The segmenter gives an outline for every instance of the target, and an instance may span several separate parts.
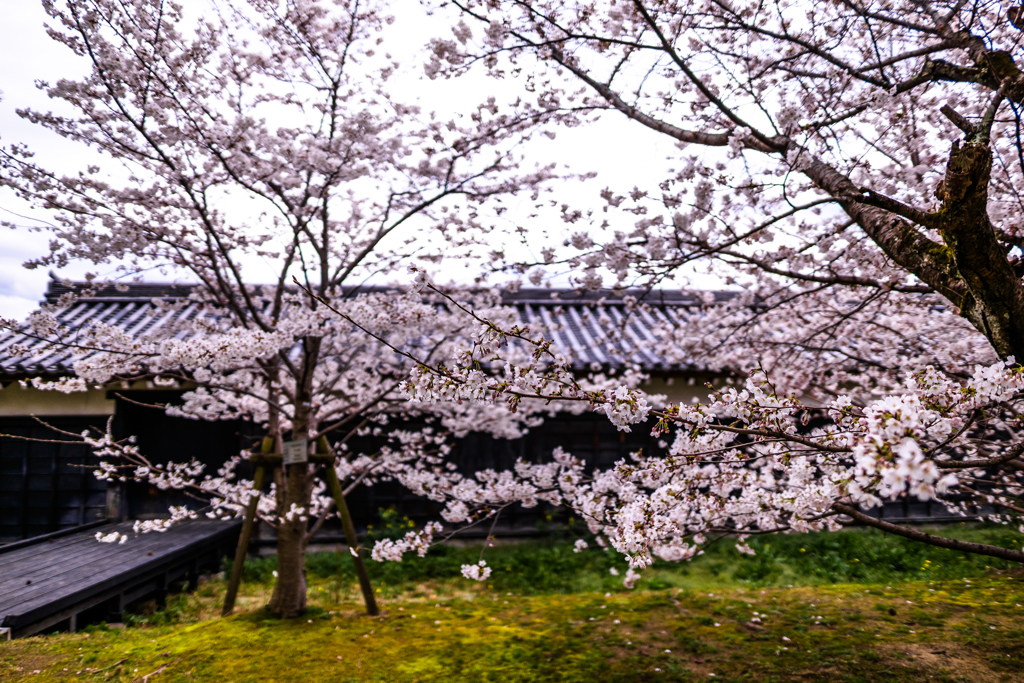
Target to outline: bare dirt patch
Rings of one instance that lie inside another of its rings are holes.
[[[910,666],[919,669],[944,673],[957,679],[979,683],[1003,683],[1013,680],[1012,676],[992,670],[986,662],[970,651],[956,644],[947,642],[934,642],[932,643],[905,643],[893,645],[877,645],[877,652],[895,665]]]
[[[29,650],[38,639],[34,638],[25,640],[0,643],[0,680],[16,680],[35,675],[51,667],[59,657],[51,655],[34,653]]]

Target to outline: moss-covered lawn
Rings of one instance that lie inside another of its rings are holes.
[[[1001,576],[949,582],[918,582],[891,587],[855,585],[727,590],[716,592],[674,590],[534,596],[499,595],[485,589],[473,597],[389,600],[381,617],[368,618],[351,602],[289,622],[270,619],[258,610],[223,619],[32,638],[0,644],[0,679],[7,681],[140,681],[147,675],[152,683],[254,681],[550,681],[554,682],[707,680],[738,681],[1021,681],[1024,662],[1024,578]]]
[[[346,553],[308,556],[310,614],[294,622],[273,620],[260,610],[272,591],[273,560],[248,562],[236,617],[217,618],[225,584],[218,578],[205,582],[196,594],[171,597],[165,610],[133,616],[125,628],[91,627],[87,633],[53,635],[0,643],[0,681],[63,681],[145,683],[264,681],[422,681],[514,682],[671,681],[1024,681],[1024,573],[1011,565],[914,544],[873,533],[840,533],[755,539],[758,555],[751,559],[724,545],[692,563],[646,571],[635,592],[622,588],[622,558],[593,548],[577,555],[563,544],[541,543],[489,548],[486,556],[496,573],[485,585],[454,578],[460,564],[478,558],[479,548],[446,548],[400,564],[370,565],[384,611],[377,619],[363,615]],[[949,533],[1019,546],[1021,535],[1004,530],[957,528]]]

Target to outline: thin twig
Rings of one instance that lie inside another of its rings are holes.
[[[120,660],[109,666],[102,669],[99,669],[88,674],[91,675],[112,669],[117,667],[126,662],[127,658]]]
[[[150,673],[138,678],[134,679],[131,683],[148,683],[149,678],[157,675],[165,671],[169,667],[174,664],[180,661],[180,656],[179,658],[169,663],[164,665],[158,669]]]

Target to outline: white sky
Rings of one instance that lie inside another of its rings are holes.
[[[38,3],[30,0],[4,0],[3,20],[0,24],[0,73],[4,74],[0,107],[0,144],[25,143],[42,159],[69,171],[85,166],[91,154],[82,148],[21,119],[16,113],[17,108],[53,109],[54,103],[33,85],[38,79],[53,83],[59,79],[84,75],[87,67],[63,47],[47,38],[43,27],[46,16]],[[672,146],[663,138],[615,115],[593,127],[562,132],[555,142],[539,143],[530,152],[540,159],[570,160],[576,171],[597,171],[599,176],[584,188],[567,188],[555,196],[576,206],[597,205],[597,192],[608,185],[621,192],[636,186],[654,188],[667,167],[666,150]],[[14,230],[0,229],[0,317],[22,319],[41,300],[48,278],[45,269],[28,270],[21,266],[28,259],[46,254],[50,235],[46,232],[31,232],[28,227],[46,219],[45,213],[34,211],[8,191],[0,190],[0,219],[17,222],[21,227]],[[450,110],[463,102],[469,107],[481,101],[481,88],[504,88],[501,82],[445,83],[422,78],[422,59],[410,56],[405,75],[401,75],[402,100],[416,95],[424,109]],[[407,50],[425,44],[431,26],[443,31],[446,23],[441,17],[428,18],[415,0],[402,0],[391,4],[398,21],[396,27]],[[60,270],[61,277],[78,278],[97,267],[78,262]],[[397,44],[382,46],[392,54],[398,55]],[[254,273],[254,281],[265,279]],[[152,279],[167,279],[156,274]]]

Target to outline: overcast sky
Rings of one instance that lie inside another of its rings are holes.
[[[0,64],[2,99],[0,103],[0,144],[27,143],[41,158],[68,171],[83,167],[90,157],[88,151],[21,119],[16,113],[17,108],[53,109],[54,103],[33,85],[38,80],[52,82],[86,73],[85,65],[66,49],[48,38],[44,29],[45,14],[34,0],[6,1],[0,29]],[[573,131],[560,135],[554,147],[536,148],[539,160],[555,153],[559,159],[571,159],[577,171],[598,171],[598,178],[586,188],[571,190],[574,205],[593,203],[601,186],[622,189],[655,185],[665,166],[665,140],[615,117],[601,124],[601,130]],[[47,232],[32,232],[28,226],[42,226],[46,214],[33,210],[8,192],[0,190],[0,218],[18,223],[17,230],[0,229],[0,317],[22,319],[41,300],[48,278],[46,269],[27,270],[21,265],[28,259],[45,255],[50,236]],[[479,83],[474,87],[444,84],[421,78],[421,60],[410,57],[402,92],[403,98],[415,95],[426,109],[446,109],[463,100],[469,105],[480,100]],[[403,0],[391,4],[399,18],[398,27],[406,46],[422,45],[429,35],[422,30],[432,22],[436,31],[442,20],[426,18],[416,1]],[[86,264],[72,264],[60,271],[61,277],[78,278],[97,267]],[[462,99],[453,87],[462,88],[466,98]],[[484,87],[501,87],[489,81]]]

